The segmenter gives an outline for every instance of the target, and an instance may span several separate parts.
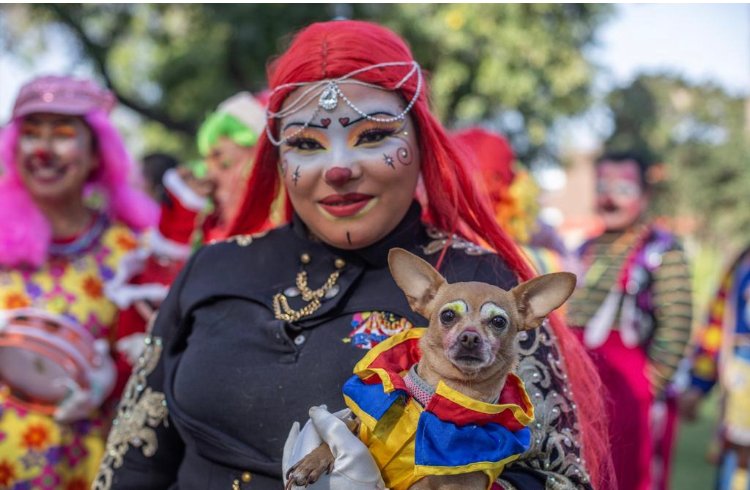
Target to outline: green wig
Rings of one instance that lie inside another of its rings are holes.
[[[256,132],[246,126],[236,118],[228,113],[218,111],[209,115],[198,130],[197,139],[197,143],[200,154],[204,157],[208,155],[209,151],[218,141],[220,137],[228,137],[235,143],[244,147],[251,147],[257,143],[259,136]]]

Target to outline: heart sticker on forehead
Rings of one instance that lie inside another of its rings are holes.
[[[348,117],[342,117],[338,119],[338,120],[342,127],[346,127],[349,123],[350,122],[350,118]]]
[[[331,119],[329,118],[322,118],[320,122],[321,126],[327,129],[331,122]]]

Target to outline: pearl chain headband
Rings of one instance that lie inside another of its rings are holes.
[[[311,116],[298,131],[287,137],[276,139],[271,132],[270,125],[266,124],[266,133],[272,145],[279,146],[305,130],[322,109],[328,112],[335,110],[340,99],[355,112],[365,119],[376,122],[387,123],[402,120],[415,104],[422,90],[423,80],[419,64],[415,61],[405,61],[403,62],[389,62],[376,64],[355,70],[339,78],[322,80],[315,82],[302,82],[282,84],[274,89],[271,93],[271,99],[277,91],[292,88],[299,88],[308,86],[302,93],[285,108],[277,112],[266,110],[266,119],[281,119],[300,111],[316,98],[318,99],[317,107]],[[378,68],[390,67],[393,66],[412,66],[407,74],[394,86],[393,90],[397,90],[416,74],[417,80],[417,85],[413,96],[403,111],[395,116],[382,118],[369,115],[362,111],[343,93],[338,85],[347,84],[357,85],[384,90],[389,90],[380,86],[354,79],[353,77],[361,73]]]

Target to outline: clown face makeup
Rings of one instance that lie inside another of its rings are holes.
[[[300,110],[280,120],[281,135],[280,158],[281,171],[294,209],[314,235],[333,246],[345,249],[356,249],[372,244],[392,231],[405,215],[413,199],[420,171],[420,162],[413,124],[408,114],[389,122],[368,120],[346,104],[339,104],[332,110],[321,110],[317,100],[313,100]],[[356,84],[341,85],[341,92],[366,115],[382,119],[392,118],[404,112],[405,103],[396,93]],[[297,98],[294,92],[285,100],[292,101]]]
[[[597,183],[597,211],[603,222],[607,231],[621,231],[626,229],[637,222],[646,209],[648,202],[647,196],[641,184],[638,166],[636,162],[632,161],[614,163],[614,162],[603,161],[596,166]]]
[[[222,221],[226,222],[230,221],[237,210],[243,189],[251,170],[256,151],[256,147],[246,147],[239,145],[227,137],[223,136],[218,138],[217,142],[209,151],[206,157],[207,171],[207,176],[214,186],[213,198],[218,211],[221,216]]]
[[[91,131],[80,117],[52,114],[31,114],[22,119],[16,163],[22,181],[30,194],[35,200],[53,203],[82,197],[84,185],[98,165],[98,160],[93,148],[93,137]]]

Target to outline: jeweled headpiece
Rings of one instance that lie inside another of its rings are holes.
[[[328,79],[312,82],[300,82],[283,84],[276,87],[271,93],[271,99],[277,91],[307,87],[299,96],[289,103],[287,107],[276,112],[266,109],[266,119],[280,119],[291,115],[301,110],[317,98],[318,102],[315,110],[311,116],[298,131],[288,137],[276,139],[271,131],[270,124],[266,125],[267,136],[272,144],[279,146],[289,139],[306,129],[309,125],[322,110],[329,112],[335,110],[341,100],[363,118],[376,122],[386,123],[403,120],[419,98],[423,84],[422,74],[419,64],[415,61],[405,61],[401,62],[388,62],[375,64],[355,70],[338,78]],[[415,75],[417,79],[416,88],[412,97],[402,112],[395,116],[389,117],[378,117],[369,115],[360,109],[342,92],[340,85],[349,84],[364,86],[384,90],[398,90]],[[401,80],[391,89],[387,89],[375,84],[365,82],[355,79],[356,75],[375,69],[393,66],[407,66],[412,67]]]

